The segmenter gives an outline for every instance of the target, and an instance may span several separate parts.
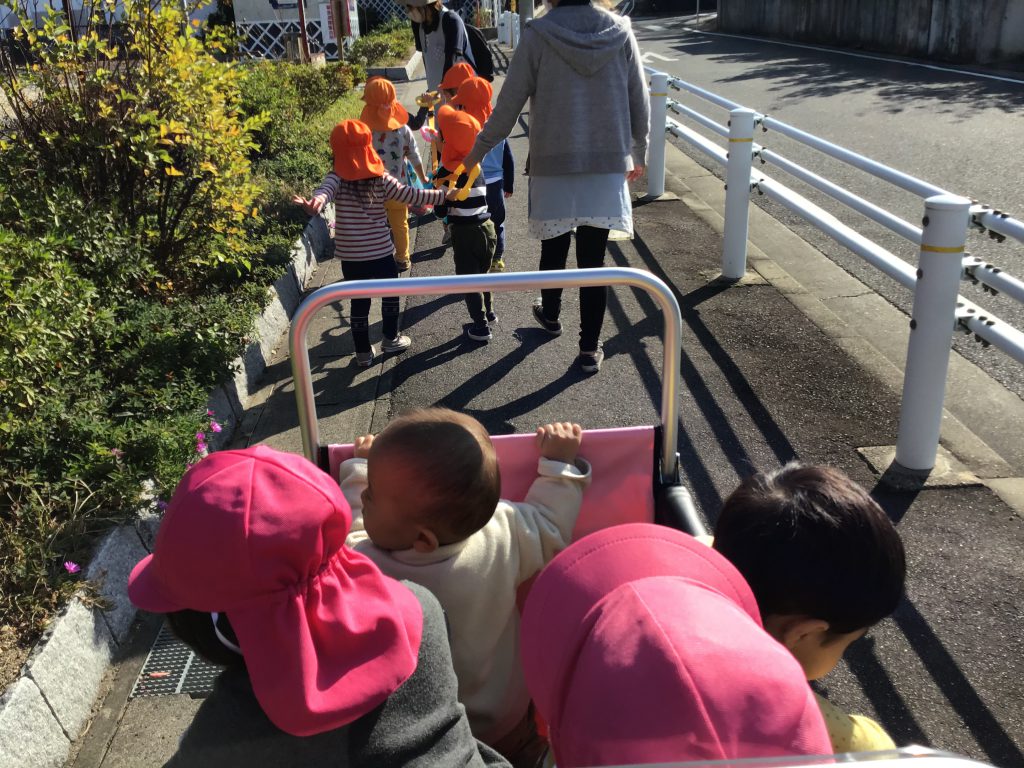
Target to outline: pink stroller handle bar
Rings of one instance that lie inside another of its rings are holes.
[[[662,442],[660,474],[663,482],[672,483],[678,472],[678,400],[680,392],[681,338],[682,320],[680,307],[670,288],[661,280],[649,272],[632,268],[612,267],[607,268],[407,278],[402,280],[386,279],[334,283],[314,291],[300,305],[293,316],[289,338],[290,354],[304,455],[315,463],[319,452],[319,434],[306,338],[309,325],[315,313],[324,306],[340,300],[392,296],[446,295],[488,291],[493,292],[536,291],[541,289],[612,286],[628,286],[646,291],[661,309],[664,318],[661,410]]]

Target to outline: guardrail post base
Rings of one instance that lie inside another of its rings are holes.
[[[895,462],[910,472],[930,472],[935,466],[939,440],[952,337],[956,324],[956,304],[962,270],[970,204],[969,199],[947,194],[927,198],[925,212],[906,363]]]

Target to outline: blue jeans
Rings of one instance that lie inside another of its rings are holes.
[[[486,184],[486,201],[491,220],[494,225],[497,239],[494,254],[495,259],[501,258],[505,250],[504,223],[506,216],[504,197],[503,180],[499,180]]]
[[[355,261],[342,259],[341,264],[343,276],[346,281],[392,278],[397,279],[398,275],[396,263],[393,256],[366,261]],[[368,329],[368,318],[371,302],[369,298],[351,300],[351,325],[354,345],[357,352],[369,352],[371,348]],[[382,297],[383,334],[386,339],[395,339],[399,332],[398,324],[400,308],[398,297]]]

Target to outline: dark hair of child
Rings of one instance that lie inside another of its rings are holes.
[[[732,562],[751,586],[762,615],[803,615],[828,622],[830,634],[843,634],[870,627],[894,611],[903,593],[906,568],[904,546],[895,527],[881,507],[856,483],[836,469],[793,462],[776,471],[750,476],[726,499],[714,530],[714,548]]]
[[[421,484],[428,497],[420,519],[441,527],[438,533],[441,545],[462,541],[485,526],[492,516],[500,498],[501,481],[497,458],[488,434],[480,422],[469,416],[442,408],[424,408],[410,411],[393,420],[375,439],[371,447],[369,460],[384,453],[406,459],[410,471]]]
[[[229,648],[217,637],[216,630],[220,630],[221,634],[230,642],[237,646],[237,638],[225,614],[219,614],[215,630],[212,613],[192,610],[181,610],[164,615],[166,620],[174,634],[197,654],[209,662],[222,666],[229,667],[244,665],[244,660],[241,654]]]
[[[350,190],[365,211],[378,205],[382,205],[385,199],[383,192],[383,182],[379,176],[366,179],[350,180],[340,179],[341,188]]]

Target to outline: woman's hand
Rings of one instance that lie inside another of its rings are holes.
[[[645,165],[637,165],[630,171],[626,172],[625,176],[627,181],[631,182],[636,180],[640,178],[645,171]]]

